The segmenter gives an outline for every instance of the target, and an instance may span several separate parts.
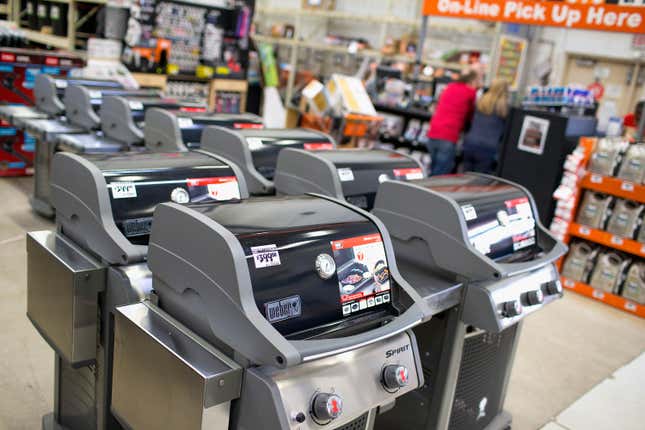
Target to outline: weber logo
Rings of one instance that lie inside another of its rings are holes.
[[[118,183],[113,183],[109,185],[112,191],[112,195],[114,199],[131,198],[137,197],[137,193],[135,184],[129,183],[120,182]]]
[[[1,54],[0,55],[0,60],[4,62],[15,62],[15,54],[3,53]]]
[[[123,224],[123,229],[126,237],[132,237],[146,235],[150,234],[151,230],[152,222],[152,218],[140,218],[138,219],[126,220]]]
[[[267,320],[271,323],[273,323],[301,316],[301,300],[299,296],[294,296],[271,302],[265,304],[265,312]]]
[[[386,358],[388,359],[407,351],[410,349],[410,344],[408,344],[397,348],[386,351]]]
[[[60,63],[59,62],[58,58],[54,57],[46,57],[45,62],[46,65],[51,66],[56,66]]]
[[[255,266],[256,269],[277,266],[281,264],[279,253],[276,244],[270,244],[270,245],[251,247],[251,251],[253,255]]]

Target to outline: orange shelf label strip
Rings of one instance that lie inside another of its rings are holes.
[[[581,186],[586,189],[592,190],[631,200],[641,203],[645,203],[645,186],[627,181],[617,178],[604,176],[592,173],[588,173],[581,182]]]
[[[645,258],[645,244],[643,244],[634,240],[614,235],[605,231],[595,229],[576,223],[571,223],[569,229],[569,234],[576,237],[585,239],[617,250],[632,254],[638,257]]]
[[[615,295],[611,293],[596,289],[589,285],[571,280],[561,276],[562,285],[567,289],[601,302],[605,303],[623,311],[645,318],[645,306],[626,299],[620,296]]]

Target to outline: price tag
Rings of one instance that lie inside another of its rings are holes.
[[[601,291],[597,290],[594,289],[592,295],[595,298],[600,300],[604,299],[605,295],[605,293]]]
[[[601,184],[603,181],[603,177],[600,175],[595,174],[591,175],[590,181],[595,184]]]
[[[571,280],[567,279],[565,279],[564,284],[566,287],[571,288],[575,287],[575,282]]]
[[[88,92],[91,99],[98,99],[102,98],[102,94],[101,91],[96,90],[92,90]]]
[[[114,199],[133,198],[137,197],[137,193],[135,184],[130,182],[116,182],[109,184],[112,191],[112,195]]]
[[[193,120],[190,118],[182,117],[180,117],[176,119],[180,128],[186,128],[193,127]]]
[[[628,301],[628,302],[625,303],[624,308],[629,311],[634,312],[636,312],[637,308],[636,304],[633,303]]]
[[[128,103],[131,110],[143,110],[143,103],[139,101],[130,100]]]
[[[641,249],[641,254],[645,254],[645,245],[643,245],[643,247]]]
[[[246,139],[250,152],[251,151],[255,151],[261,149],[264,145],[262,138],[250,137]]]
[[[618,236],[612,236],[611,239],[611,243],[615,245],[621,246],[624,242],[623,238],[622,238]]]
[[[580,226],[579,228],[579,232],[581,235],[588,236],[591,234],[591,231],[589,227],[584,226]]]
[[[349,168],[339,168],[338,170],[337,168],[338,175],[341,182],[354,181],[354,176],[353,171]]]
[[[253,255],[255,266],[256,269],[276,266],[281,264],[279,253],[276,244],[270,244],[268,245],[251,247],[251,251]]]
[[[630,182],[622,182],[621,187],[622,190],[629,192],[633,192],[634,190],[634,184]]]

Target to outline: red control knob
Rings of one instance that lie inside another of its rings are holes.
[[[409,381],[409,373],[408,369],[404,366],[398,365],[387,365],[383,370],[382,381],[385,388],[389,391],[393,390],[397,390],[408,385]]]
[[[343,404],[342,398],[338,395],[327,393],[319,393],[314,398],[312,408],[312,414],[317,420],[324,421],[330,421],[336,419],[342,414]]]

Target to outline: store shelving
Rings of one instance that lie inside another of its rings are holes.
[[[67,37],[58,36],[54,35],[26,29],[21,29],[27,39],[33,42],[42,44],[58,48],[63,49],[73,50],[73,42]]]
[[[352,54],[381,59],[385,59],[402,62],[411,63],[415,63],[415,58],[411,56],[397,54],[397,55],[384,54],[377,50],[371,49],[361,49],[355,52],[350,52],[346,46],[332,45],[288,38],[266,36],[257,34],[252,36],[255,41],[261,43],[267,43],[293,47],[297,47],[310,48],[323,51],[333,52],[347,54]],[[452,63],[434,59],[424,59],[422,63],[436,67],[460,70],[462,66],[458,63]]]
[[[575,220],[582,190],[590,190],[612,195],[616,197],[628,199],[641,203],[645,203],[645,186],[613,177],[600,175],[588,172],[579,180],[574,204],[575,211],[571,214],[571,219]],[[602,230],[593,228],[570,221],[564,240],[565,243],[569,243],[571,238],[577,238],[598,244],[605,247],[630,254],[639,258],[645,259],[645,244],[641,243],[630,238],[621,237]],[[645,318],[645,304],[636,303],[618,295],[596,289],[585,283],[562,277],[562,284],[566,288],[614,307]],[[581,167],[586,168],[593,153],[597,139],[585,137],[580,140],[579,147],[583,149],[584,155]],[[558,267],[561,268],[566,256],[558,261]]]
[[[634,240],[615,235],[605,231],[591,228],[587,226],[575,223],[571,223],[569,230],[569,235],[580,238],[608,247],[637,256],[641,258],[645,258],[645,244],[643,244]]]
[[[375,23],[380,23],[397,24],[417,28],[420,26],[420,21],[415,19],[408,19],[394,16],[362,15],[342,11],[330,10],[303,9],[293,8],[270,7],[261,6],[257,8],[257,12],[268,15],[279,16],[302,16],[310,18],[333,19],[370,22]]]
[[[599,192],[631,200],[640,203],[645,203],[645,185],[637,184],[614,177],[609,177],[591,173],[587,173],[582,180],[581,185],[582,188]]]
[[[596,289],[587,284],[571,280],[562,276],[561,279],[562,285],[566,288],[580,294],[622,310],[636,315],[645,319],[645,306],[626,299],[620,296],[611,293]]]

